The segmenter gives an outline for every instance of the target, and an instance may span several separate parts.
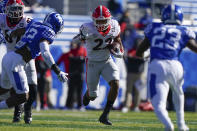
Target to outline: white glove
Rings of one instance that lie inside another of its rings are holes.
[[[4,38],[3,34],[0,33],[0,44],[4,42]]]
[[[86,27],[82,25],[80,28],[80,38],[83,40],[85,40],[97,37],[97,34],[93,33],[90,32],[89,28]]]
[[[67,77],[68,75],[69,74],[61,71],[58,75],[58,79],[62,82],[64,83],[65,82],[69,79]]]
[[[122,58],[124,54],[124,52],[122,52],[121,53],[120,48],[115,49],[117,50],[111,50],[111,52],[113,56],[118,58]]]

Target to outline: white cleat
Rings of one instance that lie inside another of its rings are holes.
[[[142,111],[138,108],[140,107],[136,107],[132,110],[135,112],[140,112]]]
[[[129,111],[128,107],[123,107],[122,110],[123,113],[127,113]]]
[[[185,125],[178,127],[179,129],[179,131],[189,131],[189,127],[186,125]]]
[[[165,127],[165,131],[174,131],[174,126],[172,124],[171,127]]]

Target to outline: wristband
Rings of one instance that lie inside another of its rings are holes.
[[[51,67],[51,68],[57,75],[61,72],[60,71],[59,67],[55,64],[54,63]]]

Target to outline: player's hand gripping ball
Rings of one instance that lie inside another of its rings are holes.
[[[118,52],[120,48],[120,46],[118,42],[114,42],[110,44],[109,43],[108,48],[112,55],[113,54],[114,54]]]
[[[121,58],[123,57],[124,51],[121,51],[120,46],[121,45],[117,42],[114,42],[110,44],[109,43],[108,48],[110,52],[114,57]]]

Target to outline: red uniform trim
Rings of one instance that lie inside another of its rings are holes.
[[[109,32],[111,28],[111,25],[109,25],[109,27],[104,31],[99,32],[102,36],[106,36]]]
[[[87,77],[88,65],[88,59],[87,56],[85,60],[86,66],[86,82],[88,95],[89,97],[89,90],[87,82]]]
[[[6,22],[8,26],[8,27],[13,28],[20,22],[22,18],[20,20],[17,24],[11,24],[7,16],[6,17]]]

